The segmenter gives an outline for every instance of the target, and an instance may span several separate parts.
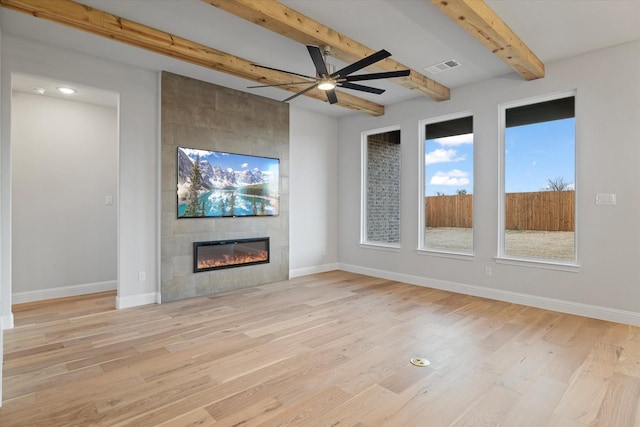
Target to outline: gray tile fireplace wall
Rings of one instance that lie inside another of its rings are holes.
[[[205,295],[287,279],[289,271],[289,105],[284,103],[170,73],[163,71],[161,93],[162,195],[161,244],[161,293],[163,302]],[[275,158],[280,159],[280,178],[279,215],[267,217],[177,218],[177,149],[183,147]],[[270,263],[196,273],[193,272],[193,242],[202,241],[270,237]]]

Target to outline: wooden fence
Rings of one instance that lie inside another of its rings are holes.
[[[506,215],[505,222],[506,229],[517,230],[574,231],[574,191],[540,191],[542,192],[510,193],[505,194]],[[426,208],[426,221],[427,227],[458,227],[467,228],[472,227],[473,207],[473,195],[453,195],[451,196],[430,196],[425,198]]]
[[[426,223],[427,227],[452,227],[471,228],[473,215],[473,195],[452,195],[450,196],[432,196],[426,197]]]

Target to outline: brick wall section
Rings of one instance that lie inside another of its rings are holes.
[[[367,241],[375,242],[400,243],[400,130],[368,136],[367,149]]]

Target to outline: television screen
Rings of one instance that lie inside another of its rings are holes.
[[[272,216],[279,215],[279,159],[196,149],[178,147],[177,171],[178,181],[177,186],[178,218],[213,217]]]

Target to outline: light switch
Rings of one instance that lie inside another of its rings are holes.
[[[105,196],[105,205],[113,205],[113,196],[109,195]]]
[[[600,193],[596,194],[596,205],[616,205],[616,194],[614,193]]]

